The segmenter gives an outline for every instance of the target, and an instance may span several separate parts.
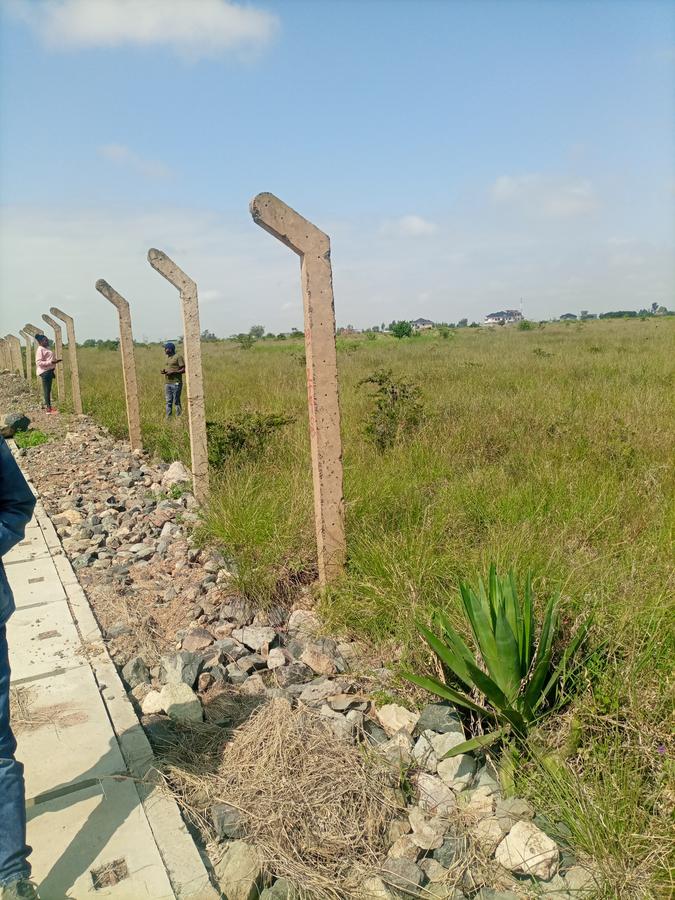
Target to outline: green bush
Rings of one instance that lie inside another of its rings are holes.
[[[381,452],[392,447],[403,437],[416,431],[422,420],[423,409],[420,400],[420,390],[416,384],[404,379],[394,380],[391,370],[380,370],[359,382],[359,386],[372,384],[378,386],[373,396],[375,403],[365,427],[365,432],[367,436]]]
[[[432,618],[441,635],[420,624],[418,628],[446,672],[462,686],[459,690],[434,678],[407,673],[405,677],[413,683],[476,714],[482,719],[498,727],[453,748],[446,756],[453,756],[486,746],[510,736],[520,739],[526,738],[529,728],[555,707],[549,702],[554,695],[563,696],[562,690],[570,674],[569,666],[574,655],[587,634],[590,618],[581,625],[557,663],[553,665],[554,647],[558,629],[558,595],[551,596],[546,605],[539,640],[535,642],[535,626],[530,575],[526,579],[524,593],[521,601],[513,572],[500,579],[493,564],[490,568],[487,589],[481,578],[476,589],[464,582],[460,583],[461,598],[479,656],[475,656],[443,612],[437,611]],[[482,696],[487,706],[480,705],[472,697]]]
[[[522,331],[529,331],[533,329],[533,323],[527,320],[521,320],[518,325],[518,329]]]
[[[393,322],[390,327],[390,331],[396,338],[400,339],[404,337],[410,337],[413,333],[412,324],[408,321],[402,320]]]
[[[222,468],[229,459],[236,456],[251,458],[258,458],[267,447],[273,435],[286,425],[293,421],[292,417],[275,414],[267,414],[252,412],[245,412],[234,417],[226,422],[207,422],[208,463],[215,468]]]

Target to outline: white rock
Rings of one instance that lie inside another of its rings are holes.
[[[246,626],[232,631],[232,637],[249,648],[254,651],[259,651],[273,642],[276,637],[276,632],[274,628],[268,627],[254,627]]]
[[[416,862],[420,855],[421,851],[420,845],[416,840],[416,835],[403,835],[390,847],[387,856],[393,859],[397,859],[401,858]]]
[[[596,883],[593,874],[589,871],[581,866],[573,866],[565,873],[565,880],[567,888],[574,897],[579,897],[590,896],[596,889]]]
[[[377,709],[377,716],[381,725],[388,735],[392,736],[403,729],[405,731],[411,735],[419,718],[419,713],[414,713],[397,704],[387,704]]]
[[[420,773],[417,778],[417,785],[419,792],[419,805],[430,812],[439,815],[448,815],[456,808],[456,797],[450,788],[436,776],[426,773]]]
[[[224,895],[230,900],[253,900],[259,896],[259,892],[262,888],[262,867],[260,857],[256,849],[240,839],[229,844],[222,858],[214,867],[219,885]]]
[[[141,709],[144,715],[150,715],[164,712],[164,709],[160,693],[159,691],[151,690],[141,702]]]
[[[471,791],[470,794],[461,796],[465,804],[464,808],[469,815],[475,819],[479,819],[492,816],[495,804],[495,798],[490,788],[481,787]]]
[[[270,650],[267,659],[267,667],[272,670],[283,667],[286,663],[286,658],[282,648],[275,648]]]
[[[476,769],[476,759],[470,754],[461,754],[458,756],[439,761],[437,767],[437,772],[440,778],[457,793],[467,788],[471,782]]]
[[[457,746],[465,742],[466,739],[463,734],[455,731],[436,734],[431,739],[432,746],[439,762],[442,761],[445,754]]]
[[[169,717],[181,722],[202,722],[203,714],[201,703],[198,697],[188,685],[182,682],[165,684],[160,692],[160,701],[164,710]]]
[[[413,758],[421,769],[432,774],[436,774],[437,768],[438,760],[432,744],[432,738],[436,736],[435,732],[427,730],[420,735],[413,748]]]
[[[287,629],[289,636],[294,636],[298,635],[307,636],[313,636],[319,633],[320,629],[320,622],[315,614],[306,610],[300,609],[292,612],[289,617],[287,625]]]
[[[359,900],[390,900],[394,897],[385,885],[381,878],[377,876],[372,876],[363,881],[358,891],[358,895]]]
[[[495,817],[489,817],[481,820],[474,825],[472,829],[472,833],[479,846],[487,853],[491,855],[504,836],[499,823]]]
[[[178,461],[173,461],[163,476],[161,484],[163,488],[169,488],[175,485],[191,482],[192,476],[182,462]]]
[[[554,841],[530,821],[520,821],[515,824],[507,836],[503,838],[496,851],[495,857],[500,864],[514,873],[537,877],[548,881],[556,871],[559,857],[558,849]]]
[[[381,744],[377,745],[376,749],[380,753],[387,759],[390,764],[396,768],[403,768],[408,766],[411,760],[411,756],[413,744],[410,734],[406,731],[401,730],[387,741]]]
[[[435,850],[442,846],[447,825],[443,820],[437,817],[428,817],[422,808],[417,806],[411,809],[408,816],[413,832],[409,837],[416,846],[425,850]]]

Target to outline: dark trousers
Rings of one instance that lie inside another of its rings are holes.
[[[25,790],[22,764],[15,760],[14,755],[16,744],[10,725],[9,710],[9,692],[10,672],[5,624],[0,626],[0,887],[14,881],[29,877],[31,869],[27,861],[30,849],[26,844]]]
[[[40,375],[42,382],[44,402],[47,407],[51,407],[51,393],[52,385],[55,375],[54,370],[48,370]]]

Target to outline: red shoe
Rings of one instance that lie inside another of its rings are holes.
[[[50,407],[45,411],[49,414],[55,414],[59,412],[60,411],[56,408]]]

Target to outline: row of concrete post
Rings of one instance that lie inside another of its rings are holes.
[[[344,514],[342,454],[338,393],[334,303],[329,237],[272,194],[264,193],[256,196],[249,207],[254,221],[300,256],[304,311],[307,387],[319,578],[322,585],[334,581],[343,570],[346,553]],[[148,262],[179,291],[182,311],[188,421],[194,493],[199,502],[204,503],[208,498],[209,476],[197,284],[162,251],[151,248],[148,254]],[[117,309],[129,436],[132,449],[142,448],[138,393],[130,305],[105,279],[99,279],[94,287]],[[53,306],[49,312],[66,324],[70,367],[73,407],[76,414],[82,413],[74,324],[73,318]],[[24,374],[19,339],[8,334],[0,343],[0,366]],[[26,377],[32,381],[32,338],[41,330],[28,323],[21,332],[26,342]],[[51,316],[43,315],[43,320],[54,330],[56,357],[62,358],[62,328]],[[61,399],[65,394],[63,367],[57,368],[57,388]]]

